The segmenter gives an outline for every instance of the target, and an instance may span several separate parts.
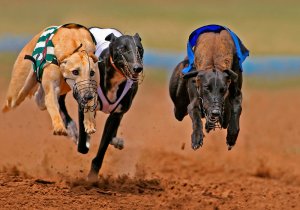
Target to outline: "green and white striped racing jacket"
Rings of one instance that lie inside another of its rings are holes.
[[[43,70],[46,64],[49,63],[53,63],[58,64],[56,56],[54,54],[54,45],[52,41],[53,36],[54,36],[57,31],[61,26],[55,26],[47,28],[44,32],[43,32],[39,38],[32,54],[32,56],[25,56],[25,59],[30,59],[33,63],[33,68],[35,73],[36,73],[37,79],[40,83],[43,74]]]

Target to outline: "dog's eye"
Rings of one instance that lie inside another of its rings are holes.
[[[95,71],[91,71],[90,74],[91,78],[92,77],[95,75]]]
[[[124,45],[122,45],[118,47],[118,50],[122,52],[126,51],[126,46]]]
[[[79,70],[74,70],[73,69],[72,74],[76,76],[79,75]]]

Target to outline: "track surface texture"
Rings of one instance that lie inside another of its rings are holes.
[[[86,181],[90,163],[96,152],[104,123],[107,116],[97,112],[97,132],[92,136],[90,152],[86,155],[77,153],[75,144],[69,138],[52,135],[50,117],[46,111],[39,111],[33,100],[26,100],[20,107],[8,113],[0,115],[0,209],[125,209],[275,209],[300,209],[300,131],[299,110],[300,104],[299,89],[260,90],[246,86],[244,90],[243,112],[241,118],[241,130],[236,146],[228,152],[225,142],[226,130],[218,130],[205,135],[203,147],[196,151],[191,150],[191,121],[188,116],[181,122],[177,122],[173,114],[173,107],[168,95],[167,82],[160,85],[146,78],[136,97],[132,108],[124,117],[120,127],[118,136],[125,139],[125,148],[120,151],[110,146],[105,157],[98,182],[90,183]],[[67,105],[73,117],[77,119],[75,101],[68,95]],[[7,81],[0,83],[0,101],[2,105],[7,87]]]

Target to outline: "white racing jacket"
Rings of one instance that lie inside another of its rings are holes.
[[[110,42],[105,40],[105,39],[108,35],[112,33],[117,37],[119,37],[123,35],[121,32],[115,29],[109,28],[98,28],[94,27],[89,29],[90,31],[93,35],[96,41],[97,42],[95,55],[98,57],[99,57],[103,50],[104,50],[109,47]]]

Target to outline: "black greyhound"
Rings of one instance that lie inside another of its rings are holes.
[[[104,156],[109,144],[113,144],[117,147],[116,143],[112,143],[113,140],[117,139],[117,131],[123,116],[130,108],[133,100],[138,90],[138,86],[143,76],[143,65],[142,61],[144,52],[140,37],[137,33],[133,36],[126,35],[122,35],[118,37],[112,33],[105,37],[105,40],[110,42],[109,46],[100,53],[99,60],[100,82],[98,90],[98,105],[97,109],[109,114],[107,119],[105,125],[98,151],[96,156],[92,161],[91,168],[88,176],[89,180],[93,180],[97,179],[100,168],[101,168]],[[79,108],[79,136],[76,135],[77,129],[67,111],[64,100],[65,96],[60,96],[59,103],[62,111],[65,116],[66,127],[70,128],[70,136],[74,139],[78,139],[78,152],[85,154],[89,151],[89,145],[88,145],[90,136],[85,132],[83,122],[83,110]],[[94,35],[97,41],[97,38],[95,34]]]
[[[227,30],[223,29],[215,33],[211,32],[201,34],[195,43],[193,50],[195,58],[190,72],[183,74],[182,70],[188,67],[190,63],[188,57],[176,66],[170,80],[169,89],[170,96],[175,106],[174,113],[177,120],[181,121],[188,113],[191,117],[193,126],[193,132],[191,137],[192,141],[192,148],[195,150],[202,146],[204,136],[201,118],[206,118],[205,130],[208,132],[217,128],[227,128],[227,134],[226,141],[229,151],[235,144],[240,130],[239,121],[242,109],[242,72],[238,57],[236,53],[236,48],[231,36]],[[241,50],[247,55],[248,51],[241,43]]]
[[[169,89],[171,98],[175,106],[174,113],[177,120],[182,121],[185,116],[189,114],[192,120],[193,125],[192,142],[192,148],[195,150],[202,146],[204,135],[202,130],[203,128],[201,118],[206,118],[205,128],[207,133],[216,128],[227,128],[230,121],[230,129],[228,130],[227,141],[229,151],[235,143],[239,130],[239,117],[241,113],[241,87],[242,75],[239,73],[239,81],[237,80],[238,76],[236,73],[231,70],[220,71],[216,69],[209,71],[197,71],[194,69],[185,75],[181,75],[181,71],[187,64],[189,60],[185,60],[177,65],[171,77]]]

